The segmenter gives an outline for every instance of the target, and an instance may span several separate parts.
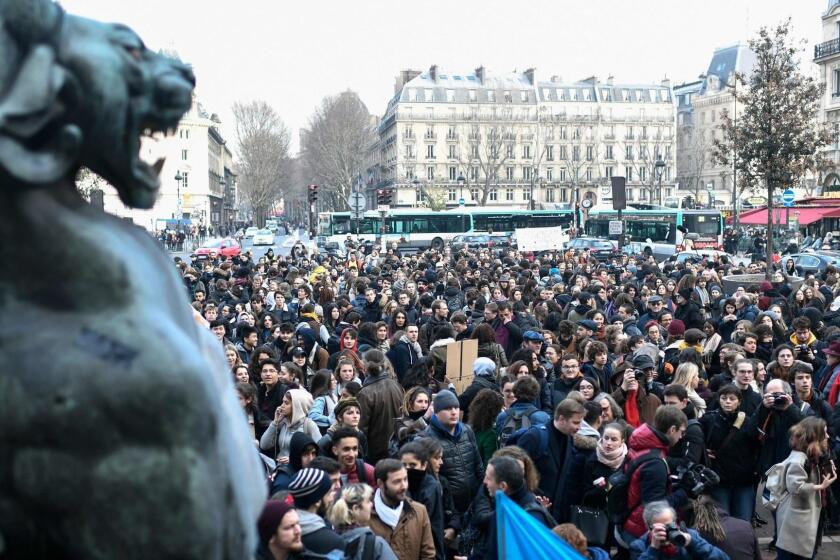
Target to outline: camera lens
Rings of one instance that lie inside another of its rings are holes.
[[[684,547],[686,544],[686,539],[676,524],[672,523],[666,526],[666,535],[667,541],[679,547]]]

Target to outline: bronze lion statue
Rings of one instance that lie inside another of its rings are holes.
[[[126,205],[149,209],[157,197],[159,164],[144,163],[138,155],[141,135],[173,129],[189,106],[195,79],[189,67],[147,49],[130,28],[71,16],[50,0],[0,0],[0,256],[7,269],[0,281],[0,463],[0,558],[166,559],[239,559],[251,557],[257,543],[255,526],[266,492],[258,457],[246,430],[218,342],[194,321],[180,281],[166,254],[144,230],[89,206],[78,193],[73,178],[84,165],[114,184]]]

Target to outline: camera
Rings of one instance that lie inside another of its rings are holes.
[[[714,488],[720,483],[720,477],[715,471],[701,464],[690,464],[688,467],[684,466],[679,466],[672,477],[678,485],[686,491],[691,497],[696,498],[701,495],[707,493]]]
[[[686,538],[679,526],[675,523],[670,523],[665,526],[666,534],[666,538],[668,542],[676,546],[680,547],[684,547],[687,543]]]
[[[636,380],[640,382],[644,382],[646,378],[646,375],[643,369],[634,369],[634,375]]]
[[[808,345],[804,344],[798,346],[799,352],[801,354],[807,354],[809,350],[809,349]]]
[[[773,396],[773,406],[778,407],[782,407],[786,405],[788,401],[786,394],[782,392],[774,392],[770,394]]]

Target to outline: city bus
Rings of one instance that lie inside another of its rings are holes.
[[[686,234],[696,234],[691,237],[694,249],[722,249],[723,217],[719,210],[705,209],[695,210],[655,207],[629,207],[621,213],[625,231],[625,244],[634,253],[652,255],[658,260],[663,260],[684,249],[684,242]],[[618,219],[617,210],[597,209],[590,211],[584,229],[587,236],[614,239],[618,239],[618,235],[609,235],[609,222]]]
[[[455,236],[471,233],[513,234],[516,229],[559,226],[568,229],[573,221],[573,212],[569,210],[531,210],[499,208],[457,208],[436,213],[427,209],[391,209],[384,219],[385,232],[384,237],[386,242],[397,241],[415,247],[426,247],[441,248]],[[356,234],[363,240],[376,241],[382,230],[383,218],[377,211],[367,211],[360,220],[352,221],[350,212],[323,212],[318,214],[318,244],[343,243],[349,235],[355,238]]]

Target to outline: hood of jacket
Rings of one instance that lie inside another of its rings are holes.
[[[307,357],[311,354],[316,343],[317,337],[316,333],[309,327],[309,323],[301,323],[306,325],[306,327],[298,329],[296,335],[303,339],[303,347],[307,355]]]
[[[292,415],[288,422],[289,426],[295,426],[300,422],[307,417],[307,413],[312,406],[314,401],[310,394],[305,389],[289,389],[286,393],[290,397],[292,405]]]
[[[461,291],[456,287],[452,286],[450,286],[445,289],[444,294],[447,299],[451,299],[457,297],[461,295]]]
[[[667,453],[668,445],[666,437],[647,423],[645,423],[633,432],[629,441],[628,448],[632,459],[646,452],[651,449],[659,449]]]
[[[307,446],[314,446],[317,450],[317,444],[306,432],[295,432],[291,437],[289,449],[289,464],[297,471],[301,470],[302,466],[302,455]]]
[[[317,515],[308,511],[300,509],[297,509],[302,535],[307,535],[326,527],[324,519]]]
[[[798,342],[796,333],[795,332],[790,335],[789,340],[794,347],[798,346],[803,343]],[[817,341],[817,337],[813,333],[812,331],[809,331],[809,339],[805,344],[811,346]]]

